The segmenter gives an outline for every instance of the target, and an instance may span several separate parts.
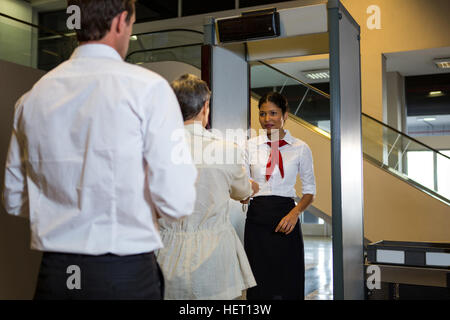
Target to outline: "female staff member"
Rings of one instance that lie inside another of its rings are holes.
[[[259,121],[266,134],[248,140],[246,156],[247,168],[252,179],[260,185],[260,190],[250,202],[245,227],[245,249],[257,283],[256,287],[248,289],[247,299],[285,299],[289,300],[304,299],[304,259],[303,242],[299,219],[299,215],[312,203],[315,192],[315,181],[311,151],[306,143],[291,136],[288,130],[283,128],[288,116],[287,99],[274,91],[264,95],[259,101]],[[302,191],[303,195],[300,201],[296,206],[293,199],[296,195],[295,188],[296,179],[299,174],[302,184]]]

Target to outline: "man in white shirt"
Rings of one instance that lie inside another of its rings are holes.
[[[32,249],[44,251],[35,299],[159,299],[163,297],[163,280],[153,252],[163,246],[155,222],[157,216],[174,220],[190,214],[194,208],[196,170],[190,159],[174,162],[172,158],[173,150],[180,147],[180,141],[171,140],[173,130],[183,130],[183,122],[176,97],[168,84],[162,77],[145,69],[124,62],[135,17],[135,0],[70,0],[68,5],[78,5],[81,10],[81,29],[76,31],[80,44],[70,59],[47,74],[16,103],[13,131],[6,166],[4,195],[4,205],[9,214],[30,218]],[[186,143],[182,140],[182,147],[189,153]]]

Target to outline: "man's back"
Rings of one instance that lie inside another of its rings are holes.
[[[159,208],[160,213],[175,218],[191,213],[195,195],[193,184],[196,173],[192,164],[172,165],[172,151],[177,141],[170,140],[173,130],[184,128],[176,98],[166,81],[159,76],[145,69],[124,63],[116,51],[105,45],[82,45],[75,52],[72,58],[42,78],[16,105],[15,131],[19,145],[16,149],[12,143],[5,182],[5,196],[8,213],[27,215],[24,205],[24,195],[18,196],[23,185],[28,194],[32,235],[32,247],[37,250],[90,254],[114,253],[120,255],[126,255],[152,251],[161,247],[162,243],[153,223],[154,206]],[[26,169],[17,167],[16,154],[20,148]],[[26,177],[24,183],[17,180],[18,171]]]

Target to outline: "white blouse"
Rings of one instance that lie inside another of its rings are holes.
[[[261,135],[251,139],[247,143],[245,158],[247,172],[251,178],[259,184],[261,190],[253,197],[274,195],[293,198],[296,197],[295,185],[299,174],[302,184],[302,194],[316,194],[316,188],[313,164],[312,153],[308,145],[299,139],[292,137],[288,130],[286,132],[284,139],[288,144],[279,148],[283,160],[284,178],[281,175],[278,165],[276,165],[270,179],[266,182],[266,167],[271,151],[271,147],[266,143],[270,141],[266,135]]]

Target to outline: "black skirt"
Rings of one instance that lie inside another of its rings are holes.
[[[249,207],[245,226],[244,245],[257,285],[247,291],[247,300],[304,300],[304,249],[300,223],[299,221],[292,232],[287,235],[280,232],[275,232],[276,227],[283,217],[289,213],[295,206],[294,200],[286,197],[272,196],[260,196],[251,200]]]

